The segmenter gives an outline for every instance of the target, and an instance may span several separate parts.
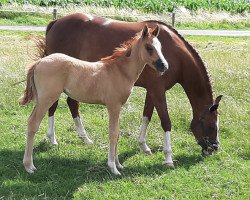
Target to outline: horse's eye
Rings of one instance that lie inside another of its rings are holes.
[[[153,54],[153,47],[149,46],[151,45],[146,45],[145,47],[148,53],[151,55]]]

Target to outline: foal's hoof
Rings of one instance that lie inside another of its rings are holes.
[[[111,172],[115,175],[116,175],[120,176],[121,174],[117,169],[116,164],[115,163],[111,163],[109,164],[108,162],[108,166]]]
[[[29,174],[33,174],[35,171],[36,170],[37,170],[35,166],[33,165],[29,167],[26,167],[25,165],[25,169]]]
[[[163,161],[163,164],[167,167],[173,169],[175,168],[174,163],[172,162]]]

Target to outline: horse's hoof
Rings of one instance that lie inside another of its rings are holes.
[[[85,144],[88,145],[94,144],[92,143],[94,142],[90,139],[83,139]]]
[[[172,169],[176,168],[175,167],[173,162],[169,162],[163,161],[163,164],[167,167]]]
[[[152,155],[152,153],[150,149],[147,150],[143,152],[147,155]]]
[[[116,166],[117,168],[122,170],[123,168],[124,170],[124,166],[119,163],[120,164],[116,164]]]
[[[54,145],[58,145],[57,141],[54,137],[50,137],[49,133],[48,136],[48,138],[51,144]]]

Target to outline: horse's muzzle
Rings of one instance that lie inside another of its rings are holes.
[[[157,59],[159,60],[153,62],[154,67],[155,65],[156,70],[162,73],[163,73],[168,69],[168,65],[164,63],[161,59]]]
[[[219,142],[215,141],[216,142],[209,141],[209,139],[204,138],[204,139],[198,142],[198,143],[202,148],[202,155],[205,156],[211,155],[212,153],[218,151],[219,147]]]

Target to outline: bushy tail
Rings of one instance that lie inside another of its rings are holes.
[[[38,60],[37,62],[35,62],[28,67],[26,83],[26,89],[25,89],[23,97],[20,100],[20,105],[26,105],[31,101],[35,99],[36,99],[37,93],[36,88],[34,82],[34,72],[35,68],[39,62]]]

